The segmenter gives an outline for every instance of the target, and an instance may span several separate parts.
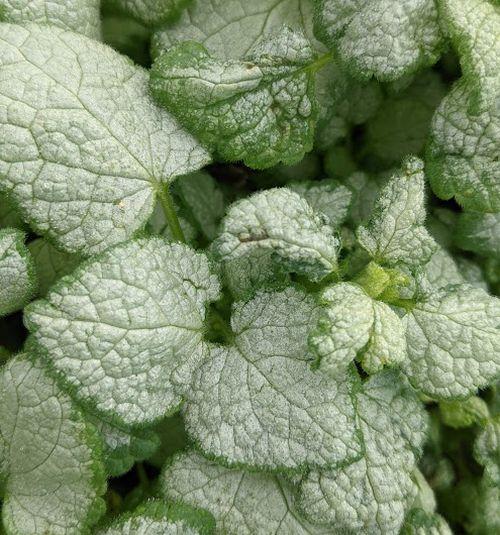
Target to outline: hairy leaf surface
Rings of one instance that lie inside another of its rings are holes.
[[[99,39],[101,34],[100,7],[100,0],[0,0],[0,20],[7,22],[23,25],[30,22],[55,25],[64,29],[80,33],[94,39]]]
[[[339,240],[335,235],[326,215],[313,209],[306,200],[297,193],[285,188],[276,188],[258,193],[232,205],[223,221],[220,235],[214,243],[214,248],[218,256],[224,261],[241,258],[260,250],[272,252],[289,271],[303,274],[314,280],[319,280],[337,269],[337,253],[339,246]]]
[[[105,487],[104,469],[100,460],[99,443],[95,429],[87,423],[68,397],[45,372],[39,363],[24,355],[15,357],[6,364],[0,375],[0,450],[1,470],[6,478],[2,517],[7,533],[23,535],[68,534],[89,533],[88,527],[95,523],[104,510],[104,504],[100,497]]]
[[[366,227],[359,227],[357,231],[358,241],[376,262],[380,263],[395,264],[400,263],[412,265],[424,264],[429,259],[438,246],[425,228],[425,182],[423,170],[423,162],[416,158],[411,158],[406,161],[402,171],[395,175],[381,191],[372,213],[371,219]]]
[[[37,345],[42,348],[46,358],[72,387],[77,397],[92,404],[99,410],[128,424],[138,424],[160,418],[178,407],[194,369],[205,351],[202,338],[206,304],[218,297],[219,286],[205,256],[179,244],[168,244],[157,238],[138,240],[115,247],[81,266],[71,275],[60,280],[48,294],[46,299],[35,302],[26,311],[26,319]]]
[[[293,490],[288,482],[283,478],[260,472],[246,472],[240,469],[229,469],[208,460],[193,451],[175,456],[171,464],[167,465],[161,477],[161,489],[167,500],[180,501],[209,510],[216,519],[218,531],[231,535],[252,535],[259,533],[282,535],[294,534],[301,535],[317,535],[331,533],[328,529],[314,526],[301,517],[294,505]]]
[[[258,293],[252,301],[235,305],[231,322],[235,342],[231,346],[212,349],[210,356],[195,373],[185,409],[186,428],[204,452],[231,465],[246,465],[274,470],[279,469],[296,470],[305,466],[327,466],[336,465],[358,456],[360,451],[355,423],[352,391],[355,387],[353,377],[345,372],[335,382],[310,370],[310,357],[307,347],[307,336],[318,311],[314,300],[302,292],[290,288],[279,293]]]
[[[29,25],[25,28],[3,23],[0,28],[0,121],[3,134],[0,146],[0,189],[6,190],[19,207],[22,215],[38,232],[49,237],[57,246],[70,252],[93,254],[128,238],[144,226],[153,209],[156,191],[179,175],[195,170],[209,161],[208,154],[169,114],[155,105],[149,96],[146,72],[108,47],[79,35],[52,27]]]
[[[22,308],[34,294],[36,287],[36,279],[34,263],[31,255],[24,243],[25,236],[22,231],[14,229],[2,229],[0,232],[0,317],[11,313]]]
[[[369,2],[362,0],[314,0],[317,7],[315,26],[317,36],[329,46],[338,48],[339,57],[353,74],[362,79],[373,76],[382,80],[393,80],[436,62],[443,47],[443,42],[438,21],[438,14],[434,0],[401,0],[396,3],[390,0],[373,0]]]
[[[404,364],[405,371],[413,385],[431,397],[440,398],[460,398],[467,397],[496,377],[500,371],[500,300],[487,294],[484,290],[467,286],[454,286],[436,292],[424,301],[417,304],[406,317],[406,334],[408,357]]]
[[[358,461],[338,470],[326,471],[313,471],[304,478],[300,487],[299,505],[309,519],[320,524],[329,524],[331,528],[340,532],[352,532],[364,534],[397,535],[403,523],[405,515],[416,493],[416,487],[412,479],[412,473],[425,438],[426,422],[425,411],[412,391],[404,387],[393,372],[385,372],[375,376],[367,382],[359,396],[357,412],[364,448],[363,457]]]
[[[151,90],[156,99],[171,112],[208,147],[224,161],[242,161],[250,167],[260,169],[274,166],[281,162],[290,165],[298,162],[312,149],[315,122],[317,113],[315,95],[314,73],[321,64],[303,33],[284,27],[277,33],[260,42],[246,55],[244,60],[221,60],[211,54],[200,44],[190,41],[171,48],[156,60],[151,73]]]

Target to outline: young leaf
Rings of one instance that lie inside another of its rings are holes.
[[[28,244],[28,249],[33,259],[38,283],[38,295],[42,297],[45,296],[50,287],[61,277],[70,273],[76,268],[80,261],[79,256],[59,251],[51,244],[46,240],[42,238],[38,238]]]
[[[223,221],[221,235],[214,241],[214,249],[219,258],[226,261],[247,256],[258,250],[272,251],[286,269],[308,276],[311,280],[320,280],[337,269],[337,252],[340,244],[328,222],[327,216],[321,213],[316,213],[306,200],[296,193],[286,188],[276,188],[257,193],[232,205]]]
[[[500,415],[486,423],[479,433],[474,444],[474,456],[477,462],[484,467],[484,480],[492,486],[500,487]]]
[[[258,293],[251,302],[235,304],[231,324],[234,335],[234,343],[228,347],[213,348],[210,355],[195,373],[185,408],[186,428],[199,446],[207,455],[218,458],[230,465],[245,465],[273,470],[281,469],[296,470],[306,466],[333,466],[359,456],[360,451],[354,418],[354,409],[351,391],[355,386],[353,377],[345,372],[336,382],[310,370],[310,356],[307,349],[307,336],[318,312],[314,299],[292,287],[280,293]]]
[[[87,423],[68,397],[62,393],[52,378],[48,376],[38,362],[23,354],[10,360],[0,372],[0,451],[1,469],[6,479],[2,516],[7,533],[26,535],[89,533],[89,527],[97,521],[104,509],[104,504],[100,497],[105,488],[104,470],[100,460],[99,441],[94,428]]]
[[[24,25],[31,22],[53,25],[85,35],[90,38],[99,39],[101,33],[100,10],[100,0],[0,0],[0,21]]]
[[[385,364],[399,364],[405,357],[405,341],[403,324],[397,315],[384,303],[372,300],[359,285],[348,283],[340,283],[328,287],[324,290],[321,297],[325,307],[318,323],[318,328],[311,333],[310,342],[318,357],[318,365],[319,369],[334,377],[345,370],[360,352],[363,368],[369,373],[375,373],[381,370]]]
[[[336,48],[341,60],[357,78],[366,79],[373,76],[384,81],[394,80],[436,62],[443,47],[443,41],[439,27],[437,10],[434,0],[401,0],[395,3],[391,0],[374,0],[370,2],[363,0],[315,0],[316,8],[315,30],[318,37],[331,48]]]
[[[193,0],[175,23],[168,25],[155,33],[152,42],[152,52],[154,59],[174,45],[184,41],[192,40],[200,43],[217,58],[224,60],[242,58],[265,36],[276,31],[284,25],[296,28],[302,28],[310,39],[312,38],[312,6],[310,0],[253,0],[249,3],[245,0]]]
[[[316,212],[321,212],[326,215],[330,224],[334,228],[339,228],[346,218],[350,207],[352,195],[351,191],[346,187],[333,180],[321,180],[323,181],[296,182],[289,185],[290,189],[301,195]]]
[[[91,403],[98,410],[129,425],[144,423],[161,417],[177,408],[191,375],[205,351],[202,338],[206,305],[219,296],[219,284],[212,274],[206,257],[181,244],[168,244],[157,237],[122,244],[83,264],[69,276],[62,279],[49,291],[46,300],[35,301],[25,310],[25,317],[34,339],[51,365],[72,388],[79,399]]]
[[[156,60],[151,71],[151,90],[157,100],[178,117],[180,121],[224,161],[242,161],[248,166],[259,169],[271,167],[281,162],[290,165],[298,162],[312,149],[316,116],[314,73],[325,60],[318,58],[303,34],[285,27],[278,34],[268,37],[255,46],[242,60],[221,60],[212,55],[199,43],[187,42],[171,48]]]
[[[500,41],[497,37],[500,30],[500,7],[490,0],[441,0],[443,14],[448,23],[452,39],[461,57],[463,78],[455,84],[448,96],[443,100],[434,117],[430,142],[427,155],[427,167],[431,186],[438,197],[448,199],[455,196],[456,200],[467,209],[489,212],[500,212],[500,191],[498,149],[500,142],[500,107],[498,103],[500,92],[500,71],[498,67],[500,55]]]
[[[472,251],[482,255],[500,259],[500,212],[495,213],[465,212],[460,215],[455,239],[458,246],[466,250]]]
[[[229,535],[251,535],[263,533],[282,535],[288,534],[307,535],[325,535],[332,531],[312,525],[300,516],[294,506],[293,491],[289,483],[281,477],[259,472],[245,472],[240,469],[228,469],[208,460],[193,451],[177,455],[165,469],[161,477],[161,487],[163,494],[168,500],[185,502],[193,506],[207,509],[215,518],[219,532]]]
[[[401,385],[400,379],[392,372],[384,372],[369,379],[358,397],[357,416],[364,446],[364,453],[361,459],[340,469],[328,471],[312,471],[302,481],[299,491],[299,505],[308,519],[319,524],[328,524],[336,530],[363,534],[397,535],[403,523],[406,512],[412,503],[417,490],[411,476],[426,435],[426,413],[413,392]]]
[[[212,535],[215,531],[215,521],[211,514],[201,509],[196,509],[184,504],[168,504],[158,500],[151,500],[137,507],[134,511],[121,515],[107,528],[98,531],[96,535]]]
[[[11,313],[22,308],[28,302],[35,292],[36,286],[36,279],[34,263],[30,253],[24,243],[25,234],[22,231],[14,229],[2,229],[0,232],[0,317]]]
[[[50,237],[54,244],[68,252],[95,253],[126,239],[143,227],[152,211],[156,193],[177,176],[195,170],[209,161],[208,154],[177,123],[169,114],[154,105],[149,95],[146,72],[106,46],[81,36],[52,27],[30,25],[26,28],[2,23],[0,27],[0,108],[12,111],[0,116],[5,141],[0,146],[0,189],[5,189],[35,230]]]
[[[115,4],[125,11],[129,13],[147,26],[156,26],[173,19],[179,15],[180,13],[192,0],[112,0]]]
[[[477,424],[482,424],[488,419],[489,415],[488,407],[485,401],[476,396],[472,396],[464,400],[440,401],[439,406],[440,415],[444,424],[450,427],[458,429],[468,427]]]
[[[424,301],[416,304],[412,311],[405,317],[408,358],[403,362],[403,368],[414,386],[429,396],[443,399],[468,397],[479,388],[488,384],[500,372],[500,300],[489,295],[483,290],[467,286],[454,286],[434,293]]]
[[[357,237],[360,244],[377,263],[395,264],[400,263],[411,265],[416,265],[426,263],[437,248],[436,243],[425,228],[425,182],[422,161],[416,158],[408,158],[401,172],[395,175],[381,191],[373,211],[371,219],[366,227],[359,227],[357,231]]]

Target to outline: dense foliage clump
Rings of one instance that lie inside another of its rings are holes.
[[[431,535],[500,533],[500,95],[500,3],[493,0],[101,0],[0,0],[0,532],[9,535],[96,534],[277,535],[302,534]]]

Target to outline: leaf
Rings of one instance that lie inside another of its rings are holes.
[[[420,285],[432,292],[432,290],[438,290],[444,288],[449,285],[453,285],[462,284],[466,282],[459,269],[453,257],[444,249],[440,247],[431,257],[429,261],[422,267],[422,271],[419,275],[419,281]]]
[[[460,215],[455,235],[455,239],[458,246],[466,250],[472,251],[482,255],[500,259],[500,212],[495,213],[465,212]]]
[[[497,0],[439,0],[441,16],[445,23],[453,44],[459,55],[463,74],[463,79],[470,92],[472,112],[477,113],[482,106],[488,107],[498,96],[500,89],[500,73],[498,67],[498,63],[500,59],[500,43],[497,37],[500,30],[500,12]]]
[[[200,231],[205,235],[207,239],[213,240],[217,234],[218,226],[224,214],[225,210],[224,196],[216,181],[207,172],[195,172],[180,178],[176,184],[176,190],[180,197]]]
[[[79,411],[37,362],[24,354],[10,360],[0,372],[0,458],[3,462],[1,468],[6,478],[2,517],[7,533],[33,535],[90,533],[89,527],[96,522],[104,510],[104,503],[100,497],[105,489],[105,479],[100,457],[99,442],[95,430],[84,419]]]
[[[76,268],[80,261],[79,256],[59,251],[42,237],[32,241],[28,245],[28,249],[33,259],[35,267],[38,284],[38,295],[43,297],[54,283],[61,277],[70,273]]]
[[[193,0],[177,21],[161,29],[154,34],[152,42],[152,56],[156,58],[171,47],[183,41],[195,41],[201,44],[216,57],[222,60],[241,59],[265,36],[279,29],[284,25],[304,29],[309,39],[312,39],[312,6],[309,0],[253,0],[249,2],[242,0]]]
[[[432,71],[426,71],[419,76],[407,89],[393,96],[389,96],[382,104],[375,115],[368,122],[366,126],[366,149],[385,165],[392,164],[398,164],[405,157],[411,154],[418,154],[423,150],[429,134],[431,121],[435,110],[444,96],[445,87],[439,75]]]
[[[26,226],[19,215],[17,211],[12,204],[7,198],[6,196],[0,193],[0,228],[17,228],[21,230],[25,230]]]
[[[381,370],[383,366],[399,364],[405,357],[405,341],[403,323],[387,304],[371,299],[360,286],[350,283],[338,283],[323,290],[321,297],[324,308],[316,329],[311,333],[310,340],[311,345],[318,357],[318,367],[327,374],[334,377],[345,370],[359,353],[364,370],[370,373],[375,373]]]
[[[498,66],[500,55],[500,42],[496,37],[500,30],[500,7],[487,0],[441,0],[443,16],[447,23],[452,40],[461,58],[463,77],[457,82],[438,108],[433,120],[431,140],[428,148],[427,165],[431,186],[438,197],[448,199],[454,196],[459,203],[467,209],[485,212],[500,212],[500,193],[498,149],[500,141],[500,107],[498,103],[500,92],[500,76]]]
[[[25,25],[31,22],[54,25],[64,29],[80,33],[90,38],[99,40],[101,35],[100,4],[99,0],[25,0],[0,0],[0,20],[11,23]]]
[[[416,304],[412,311],[405,317],[408,358],[403,364],[403,368],[413,385],[430,397],[442,399],[465,398],[475,393],[477,389],[488,384],[500,372],[500,300],[489,295],[483,290],[467,286],[455,286],[435,293],[422,302]]]
[[[0,317],[7,315],[20,309],[28,302],[33,295],[36,289],[36,280],[35,269],[32,258],[28,250],[24,244],[25,235],[22,231],[14,229],[2,229],[0,232]]]
[[[484,212],[500,212],[500,185],[498,178],[500,167],[497,156],[500,139],[500,106],[495,103],[474,115],[467,109],[470,102],[471,93],[467,85],[460,81],[453,86],[448,96],[443,99],[434,116],[431,128],[431,134],[426,156],[426,169],[433,192],[441,199],[448,199],[455,197],[456,201],[466,209]]]
[[[259,472],[245,472],[240,469],[228,469],[204,458],[195,452],[177,454],[170,464],[166,466],[160,480],[163,495],[169,500],[185,502],[193,506],[205,508],[213,514],[216,520],[218,532],[230,535],[253,535],[257,533],[283,535],[292,534],[301,535],[312,534],[317,535],[330,533],[330,531],[312,525],[301,517],[294,507],[291,485],[281,477]]]
[[[309,205],[317,212],[321,212],[326,215],[331,226],[334,228],[340,227],[347,217],[351,201],[352,194],[347,187],[340,185],[336,180],[328,180],[290,183],[289,188],[305,198]]]
[[[361,430],[364,452],[361,459],[340,469],[328,471],[311,471],[300,484],[298,504],[309,520],[321,524],[328,524],[337,531],[364,534],[397,535],[403,523],[406,511],[411,505],[417,489],[411,475],[426,437],[426,413],[413,392],[404,386],[393,372],[384,372],[368,379],[358,397],[357,418]]]
[[[354,408],[351,392],[356,386],[351,373],[344,373],[336,382],[310,370],[310,357],[307,347],[307,335],[317,313],[317,307],[312,297],[292,288],[276,293],[258,293],[251,302],[235,304],[230,325],[234,334],[234,343],[228,347],[214,347],[205,361],[194,374],[184,413],[186,429],[202,450],[211,457],[216,457],[229,465],[247,465],[254,468],[298,470],[306,466],[330,466],[339,464],[358,456],[360,452],[357,433],[354,423]]]
[[[135,425],[153,421],[175,410],[180,403],[192,372],[205,352],[204,343],[202,339],[206,305],[219,297],[219,284],[211,271],[206,257],[181,244],[168,244],[157,237],[122,244],[81,265],[73,274],[60,280],[49,292],[46,299],[33,302],[25,311],[25,318],[37,346],[42,349],[44,357],[72,389],[78,398],[125,425]]]
[[[440,514],[427,512],[420,509],[412,509],[409,514],[399,535],[454,535],[444,518]]]
[[[118,517],[108,528],[99,530],[96,535],[210,535],[215,532],[215,523],[211,513],[182,504],[169,504],[156,500],[151,500],[137,507],[133,512],[124,514]]]
[[[144,429],[131,429],[112,422],[107,421],[102,418],[87,413],[87,418],[95,427],[102,438],[104,459],[107,474],[112,477],[116,477],[129,471],[132,467],[135,461],[139,461],[150,457],[158,448],[160,444],[159,438],[154,431],[148,428]]]
[[[489,415],[488,407],[485,401],[476,396],[472,396],[462,401],[461,400],[441,401],[439,404],[439,409],[442,422],[448,426],[456,429],[469,427],[476,424],[482,424],[488,419]]]
[[[358,225],[366,222],[369,218],[379,194],[382,185],[377,177],[368,176],[365,172],[354,172],[346,177],[343,182],[352,193],[352,199],[349,218],[354,225]]]
[[[222,272],[225,285],[228,289],[235,300],[247,300],[255,295],[258,290],[278,290],[290,285],[290,278],[282,266],[273,259],[273,251],[262,248],[255,248],[255,249],[240,257],[229,259],[225,259],[222,265]]]
[[[286,188],[275,188],[257,193],[232,205],[223,221],[220,236],[214,241],[214,250],[221,260],[226,261],[248,256],[259,250],[272,252],[277,257],[284,268],[307,276],[312,280],[320,280],[337,269],[337,254],[339,243],[325,215],[317,212],[299,195]]]
[[[401,172],[393,176],[386,186],[382,189],[373,209],[372,216],[366,227],[360,226],[357,231],[357,237],[360,244],[377,263],[393,265],[399,263],[411,265],[417,265],[427,262],[437,248],[436,243],[425,228],[425,182],[423,170],[423,162],[416,158],[409,158],[405,163]]]
[[[362,0],[315,0],[316,9],[315,30],[317,37],[331,48],[336,48],[340,59],[347,67],[352,74],[361,79],[367,79],[373,76],[384,81],[394,80],[436,62],[443,47],[443,39],[439,28],[438,15],[434,0],[405,0],[395,3],[390,0],[375,0],[369,3]]]
[[[192,0],[113,0],[121,9],[130,14],[146,25],[151,26],[157,26],[169,20],[175,19],[181,12]]]
[[[475,460],[484,467],[484,479],[489,485],[499,487],[500,485],[500,415],[488,421],[479,432],[475,441],[473,451]]]
[[[144,226],[153,209],[156,192],[179,175],[195,170],[208,162],[208,155],[166,112],[155,106],[149,96],[146,72],[109,48],[85,37],[58,29],[34,25],[24,28],[3,23],[0,27],[0,108],[12,110],[0,117],[5,142],[0,145],[0,189],[6,190],[18,206],[22,215],[38,233],[48,237],[58,247],[67,251],[91,255],[128,238]]]
[[[151,71],[151,91],[156,100],[170,111],[192,132],[224,161],[242,161],[249,167],[261,169],[282,163],[289,165],[299,162],[312,148],[317,111],[315,97],[314,73],[324,60],[317,58],[305,36],[301,33],[285,27],[278,34],[271,36],[262,41],[246,54],[244,60],[221,60],[210,54],[200,43],[186,42],[169,49],[156,60]]]

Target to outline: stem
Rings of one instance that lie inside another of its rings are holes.
[[[179,222],[173,201],[168,188],[168,185],[164,186],[162,185],[157,188],[157,193],[166,219],[169,227],[175,240],[179,242],[186,243],[186,239]]]

